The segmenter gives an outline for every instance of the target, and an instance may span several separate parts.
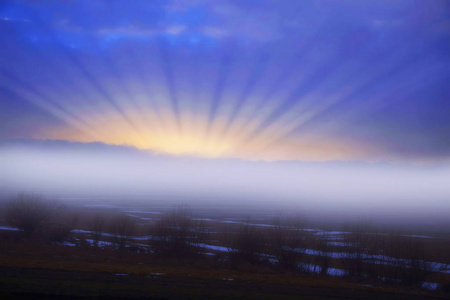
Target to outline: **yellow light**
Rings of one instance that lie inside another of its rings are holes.
[[[82,142],[101,142],[114,145],[128,145],[158,153],[163,153],[175,155],[186,155],[210,158],[237,158],[251,160],[297,160],[314,161],[352,159],[365,156],[369,151],[361,145],[351,144],[347,142],[324,137],[312,136],[295,136],[289,133],[304,119],[293,117],[298,116],[308,118],[307,114],[295,114],[291,112],[280,122],[266,126],[263,130],[257,130],[264,121],[265,116],[261,115],[254,116],[242,114],[229,123],[229,117],[225,114],[218,114],[213,120],[209,120],[205,111],[197,112],[184,110],[180,111],[178,116],[167,106],[162,105],[157,111],[150,108],[143,108],[139,110],[131,106],[122,112],[127,118],[113,110],[105,111],[92,111],[83,115],[83,120],[86,124],[86,128],[77,128],[72,126],[53,128],[46,131],[43,138],[60,139]]]

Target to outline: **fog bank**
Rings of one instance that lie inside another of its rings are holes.
[[[97,143],[87,144],[58,141],[3,141],[0,145],[0,188],[3,193],[31,192],[43,194],[55,193],[74,194],[144,195],[162,195],[188,201],[198,199],[210,203],[226,202],[260,206],[301,207],[306,209],[325,210],[374,211],[391,214],[406,212],[431,216],[444,216],[450,212],[449,198],[450,194],[450,167],[402,166],[348,162],[333,162],[323,163],[301,162],[277,162],[207,159],[158,155],[123,146],[110,146]]]

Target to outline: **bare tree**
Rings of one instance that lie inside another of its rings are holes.
[[[33,235],[38,229],[42,227],[45,222],[49,221],[52,215],[53,207],[48,202],[43,200],[40,196],[33,194],[26,194],[22,193],[17,196],[8,203],[6,209],[6,220],[12,227],[16,227],[24,232],[25,236],[29,237]]]
[[[324,234],[319,235],[318,238],[318,253],[316,257],[316,262],[318,263],[316,264],[320,266],[320,274],[325,275],[327,275],[329,269],[331,264],[331,256],[329,255],[330,249],[331,251],[330,242],[331,236],[328,232],[324,231]]]
[[[367,238],[368,248],[372,257],[365,260],[371,264],[365,264],[365,272],[367,275],[367,277],[375,281],[382,280],[386,276],[383,276],[385,268],[383,260],[384,254],[384,245],[387,234],[380,232],[379,226],[370,228],[371,232],[367,234]]]
[[[400,258],[402,250],[402,240],[400,234],[395,232],[391,232],[384,240],[384,243],[382,259],[380,264],[383,266],[382,271],[382,280],[387,283],[391,283],[392,284],[400,280],[402,269],[404,265],[403,261]]]
[[[98,247],[99,242],[102,236],[103,232],[105,228],[106,222],[105,218],[100,214],[97,214],[92,218],[91,223],[91,236],[93,240],[95,246]]]
[[[424,240],[414,237],[403,237],[402,258],[400,261],[402,263],[402,267],[400,277],[400,281],[407,286],[417,286],[426,280],[428,276],[435,272],[440,272],[446,269],[447,265],[441,263],[430,261],[432,259],[432,255],[427,250]]]
[[[398,233],[391,233],[385,240],[383,260],[381,261],[383,278],[385,282],[393,284],[402,284],[408,286],[419,286],[423,282],[433,273],[441,272],[447,269],[447,264],[438,262],[442,260],[441,253],[435,251],[431,248],[427,248],[424,241],[419,238],[408,236],[404,236]]]
[[[283,221],[279,218],[275,218],[274,222],[272,243],[275,256],[280,269],[292,271],[297,270],[302,257],[305,246],[304,221],[299,215],[295,218],[289,219]]]
[[[266,246],[265,240],[265,236],[260,228],[251,224],[249,219],[244,223],[238,225],[236,232],[232,233],[228,238],[228,242],[229,252],[231,259],[234,263],[242,261],[252,264],[257,264],[261,262],[264,255],[264,251]]]
[[[342,261],[345,268],[348,276],[358,278],[358,280],[362,279],[364,275],[364,263],[367,252],[367,246],[369,238],[367,233],[368,227],[368,223],[357,223],[352,226],[347,224],[343,227],[345,231],[350,231],[349,237],[350,245],[345,253]]]
[[[118,216],[110,220],[109,229],[113,235],[113,243],[118,250],[124,250],[130,243],[136,231],[136,224],[134,220],[127,216]]]
[[[164,215],[151,226],[151,237],[149,241],[153,251],[156,255],[167,256],[190,256],[197,253],[196,246],[204,240],[204,233],[202,229],[202,222],[194,218],[191,209],[186,205],[180,205],[175,207],[175,209]]]
[[[55,211],[53,221],[49,225],[48,231],[51,241],[56,242],[62,242],[66,240],[74,229],[78,221],[79,217],[76,213],[69,212],[64,209],[59,209]]]

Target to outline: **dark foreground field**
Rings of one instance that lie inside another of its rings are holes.
[[[392,233],[365,225],[330,226],[310,223],[299,217],[281,219],[259,213],[255,219],[243,218],[235,214],[194,213],[185,206],[168,209],[92,205],[73,207],[61,207],[25,194],[0,208],[0,299],[124,299],[135,298],[158,299],[448,299],[450,280],[449,235],[442,231]]]
[[[119,299],[136,298],[159,299],[446,299],[444,294],[420,290],[385,286],[381,287],[370,286],[343,278],[332,278],[325,276],[305,276],[294,273],[275,271],[269,268],[248,266],[244,266],[234,269],[218,265],[214,267],[209,264],[205,264],[204,259],[150,259],[148,255],[128,252],[118,256],[116,251],[112,250],[51,245],[37,241],[32,242],[20,239],[3,241],[0,250],[0,299],[50,299],[54,298],[73,299]]]
[[[117,275],[107,272],[91,272],[55,270],[40,268],[23,268],[1,267],[0,290],[0,298],[5,299],[39,299],[62,298],[122,299],[133,298],[166,299],[445,299],[442,297],[404,291],[392,291],[348,284],[344,281],[332,283],[328,280],[320,278],[314,279],[287,275],[269,274],[262,276],[254,273],[195,270],[193,275],[180,274],[156,275]],[[232,281],[221,277],[236,277]]]

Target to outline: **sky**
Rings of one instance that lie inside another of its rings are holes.
[[[155,153],[215,158],[274,161],[354,161],[402,163],[419,165],[448,163],[450,156],[450,5],[448,1],[390,1],[386,0],[372,1],[225,1],[221,0],[123,1],[61,1],[57,0],[25,1],[2,0],[0,4],[0,139],[42,139],[78,142],[100,142],[112,145],[129,145]]]
[[[212,203],[229,201],[265,204],[283,202],[287,206],[378,211],[395,214],[407,210],[435,219],[437,215],[447,219],[450,208],[450,3],[445,0],[310,1],[284,0],[176,0],[162,1],[2,0],[0,6],[0,194],[20,192],[49,193],[95,193],[163,195],[173,199],[206,199]]]

